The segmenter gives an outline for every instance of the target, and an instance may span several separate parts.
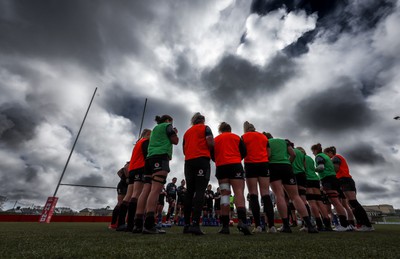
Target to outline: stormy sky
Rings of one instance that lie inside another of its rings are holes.
[[[323,147],[336,146],[338,152],[346,157],[358,188],[358,198],[362,204],[391,204],[400,209],[399,173],[400,163],[400,121],[392,119],[400,113],[400,28],[400,0],[336,0],[328,1],[306,0],[260,0],[142,1],[66,1],[44,0],[38,1],[2,0],[0,7],[0,195],[41,206],[54,192],[94,90],[99,87],[62,182],[67,183],[115,187],[118,181],[116,173],[130,158],[132,148],[138,137],[144,102],[148,98],[144,127],[153,128],[155,115],[170,114],[181,138],[189,125],[190,117],[197,111],[203,113],[216,136],[219,122],[225,121],[232,124],[233,132],[242,135],[242,123],[247,120],[254,124],[257,130],[270,132],[276,137],[287,138],[310,153],[311,144],[321,143]],[[60,186],[58,206],[67,206],[77,210],[87,207],[96,208],[116,205],[116,190]],[[174,176],[183,179],[183,157],[180,143],[174,150],[169,181]],[[216,189],[216,179],[212,173],[211,181]]]

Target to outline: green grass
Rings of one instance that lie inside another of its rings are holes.
[[[108,229],[106,223],[53,223],[49,224],[29,223],[0,223],[0,258],[173,258],[177,259],[186,258],[307,258],[399,258],[400,225],[375,225],[376,232],[357,232],[309,234],[297,231],[296,227],[293,234],[261,234],[249,236],[244,236],[231,227],[231,235],[218,235],[216,227],[203,227],[207,234],[203,236],[182,235],[182,227],[167,228],[167,235],[146,235],[116,232]]]

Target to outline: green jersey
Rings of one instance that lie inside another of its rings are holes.
[[[288,144],[285,140],[272,138],[273,139],[269,139],[269,143],[271,151],[271,154],[269,163],[284,164],[291,164],[289,158],[289,154],[287,150],[288,146]]]
[[[153,130],[151,134],[148,149],[148,153],[147,157],[151,157],[157,155],[163,155],[167,154],[171,160],[172,158],[172,144],[169,137],[167,133],[167,128],[172,124],[168,123],[161,123],[157,125],[156,125]]]
[[[315,163],[313,159],[310,156],[306,155],[305,154],[306,168],[306,176],[307,180],[320,180],[318,175],[315,171]]]
[[[326,154],[322,153],[318,153],[315,159],[317,166],[320,164],[324,164],[324,170],[318,173],[321,179],[322,179],[328,176],[336,176],[336,174],[333,163],[330,158]]]
[[[295,148],[294,151],[296,155],[296,156],[292,164],[294,174],[305,173],[305,169],[304,165],[305,161],[305,156],[299,149]]]

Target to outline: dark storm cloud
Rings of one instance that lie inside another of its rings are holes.
[[[315,132],[322,130],[329,132],[334,132],[338,133],[341,131],[355,129],[359,129],[369,125],[374,119],[374,111],[369,108],[364,98],[354,82],[346,78],[341,78],[336,81],[336,84],[340,87],[331,87],[325,86],[327,89],[321,92],[314,94],[311,93],[310,97],[299,102],[295,117],[300,125]]]
[[[192,86],[191,83],[196,77],[194,69],[191,63],[186,56],[184,52],[183,54],[179,55],[176,60],[176,68],[174,72],[173,73],[175,77],[174,79],[182,85],[188,87],[193,88],[193,84]]]
[[[105,109],[116,115],[122,116],[132,121],[137,127],[136,129],[126,129],[131,131],[134,130],[134,135],[139,134],[138,130],[141,122],[146,96],[135,96],[131,93],[118,86],[114,86],[113,88],[108,90],[104,95],[104,101],[103,105]],[[162,116],[160,115],[168,114],[174,118],[174,125],[181,131],[187,127],[191,115],[186,108],[174,103],[174,93],[171,93],[169,101],[155,98],[148,98],[143,124],[143,128],[148,128],[152,129],[155,125],[156,122],[154,120],[156,115]],[[188,121],[182,121],[177,118],[188,118]]]
[[[8,13],[10,13],[7,18],[2,17],[3,22],[1,23],[0,32],[4,39],[0,43],[1,52],[10,54],[17,53],[22,56],[57,58],[65,57],[84,61],[92,65],[101,64],[101,58],[98,53],[101,48],[101,40],[97,32],[95,21],[91,14],[97,10],[95,3],[75,1],[57,1],[47,0],[35,2],[29,1],[9,1],[3,2],[3,9],[7,4]]]
[[[385,158],[379,153],[375,151],[374,147],[367,143],[359,143],[355,145],[350,146],[352,147],[351,148],[344,150],[343,154],[349,161],[350,162],[357,164],[372,165],[382,164],[386,162]]]
[[[387,196],[387,194],[386,194],[389,190],[383,186],[381,185],[371,183],[363,182],[362,183],[361,181],[357,183],[357,188],[358,192],[364,193],[368,195],[369,196],[373,196],[380,195]]]
[[[129,1],[113,2],[103,1],[89,2],[76,0],[66,1],[45,0],[41,1],[7,0],[0,3],[0,34],[3,38],[0,42],[0,52],[9,55],[15,54],[20,56],[45,58],[52,59],[73,60],[92,68],[101,69],[105,61],[105,51],[116,53],[135,51],[139,54],[140,40],[139,35],[135,35],[131,32],[139,26],[138,19],[145,21],[154,18],[145,2]]]
[[[118,85],[115,85],[109,89],[106,89],[106,92],[102,95],[103,103],[101,104],[104,108],[112,113],[129,119],[137,123],[140,121],[143,111],[145,100],[146,97],[142,96],[134,96],[130,93]]]
[[[10,190],[7,190],[7,195],[8,199],[13,200],[24,200],[28,197],[30,198],[28,199],[33,199],[44,200],[43,192],[32,189],[34,190],[29,190],[29,196],[27,196],[27,189],[23,186],[19,186],[15,188]],[[43,205],[41,204],[35,204],[38,205]]]
[[[105,93],[104,102],[103,104],[106,109],[117,115],[119,115],[129,119],[136,123],[140,122],[143,112],[146,96],[135,96],[131,93],[120,87],[115,86]],[[182,113],[182,107],[171,102],[170,104],[167,100],[161,100],[154,98],[148,98],[146,109],[146,121],[150,120],[154,122],[154,117],[149,118],[150,115],[160,115],[167,114],[174,115],[177,117],[187,114],[183,111]],[[173,93],[171,93],[171,100],[175,99]]]
[[[25,171],[25,179],[27,183],[31,183],[36,181],[38,178],[39,169],[38,166],[34,166],[28,165],[27,166],[24,171]]]
[[[285,82],[295,75],[295,64],[284,55],[278,54],[273,60],[263,67],[258,66],[251,63],[247,60],[235,55],[225,55],[218,64],[209,71],[205,71],[202,75],[202,79],[210,90],[210,96],[223,105],[234,105],[249,101],[249,98],[255,96],[261,92],[266,93],[276,91]]]
[[[190,61],[187,56],[188,55],[187,51],[182,51],[182,53],[178,54],[175,60],[175,66],[170,66],[164,69],[163,74],[167,80],[174,83],[186,88],[193,89],[198,86],[197,73],[198,73],[197,69]]]
[[[84,185],[97,186],[105,186],[104,179],[101,175],[91,174],[79,178],[79,179],[73,181],[75,182],[71,183],[70,184]]]
[[[0,171],[2,175],[0,183],[0,195],[6,195],[9,199],[16,200],[25,199],[29,196],[29,199],[34,199],[43,198],[43,191],[40,172],[42,168],[40,166],[30,165],[21,165],[20,167],[16,167],[0,166]]]
[[[38,124],[37,122],[41,119],[41,115],[36,112],[29,107],[25,107],[18,104],[12,104],[12,106],[6,105],[0,106],[0,128],[1,126],[0,135],[0,140],[7,145],[14,147],[34,137],[35,133],[35,129]]]

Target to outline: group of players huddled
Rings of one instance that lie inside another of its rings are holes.
[[[223,234],[230,234],[232,191],[238,220],[237,229],[245,235],[262,232],[262,224],[269,233],[292,233],[289,217],[291,213],[289,203],[300,216],[303,225],[302,230],[312,233],[324,231],[370,231],[374,230],[365,211],[356,198],[356,188],[346,161],[342,155],[336,154],[336,147],[330,147],[323,150],[319,143],[311,147],[315,160],[308,156],[304,148],[295,145],[288,139],[275,138],[269,133],[256,131],[255,126],[246,121],[243,125],[244,134],[239,136],[231,132],[231,126],[224,121],[218,126],[219,135],[214,138],[212,131],[205,123],[205,116],[196,112],[191,119],[191,127],[183,134],[184,172],[185,179],[181,180],[181,185],[176,187],[176,177],[164,188],[169,171],[169,162],[172,158],[173,148],[179,141],[177,129],[172,126],[173,119],[170,115],[156,116],[157,125],[152,130],[145,129],[133,149],[131,159],[118,173],[121,178],[118,188],[118,203],[113,212],[112,226],[118,231],[127,231],[146,234],[161,234],[166,233],[160,226],[165,197],[169,205],[166,218],[168,222],[175,211],[175,223],[183,226],[183,234],[191,233],[197,235],[205,235],[200,226],[201,220],[213,224],[209,219],[218,219],[218,223],[222,226],[218,233]],[[215,162],[216,170],[215,174],[219,185],[215,195],[209,182],[211,173],[210,160]],[[244,192],[247,183],[249,204],[254,222],[254,228],[252,232],[248,223]],[[282,225],[278,230],[274,224],[274,207],[270,194],[270,187],[274,193],[277,209],[282,220]],[[332,204],[338,216],[338,224],[332,229],[332,218],[329,213]],[[260,199],[263,206],[263,213],[261,213]],[[213,198],[216,202],[213,208]],[[297,218],[292,223],[297,223]]]

